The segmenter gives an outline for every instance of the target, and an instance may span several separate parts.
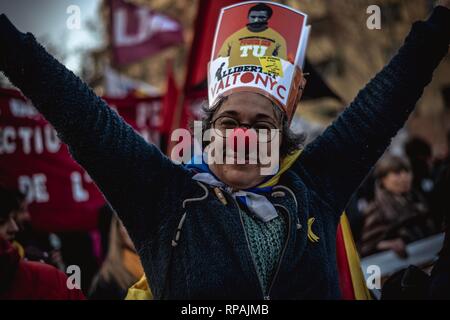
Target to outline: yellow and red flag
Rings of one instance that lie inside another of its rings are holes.
[[[336,245],[337,263],[338,267],[339,281],[342,297],[345,300],[371,300],[371,297],[366,285],[364,276],[360,266],[360,260],[346,214],[344,212],[341,217],[340,223],[337,230]]]

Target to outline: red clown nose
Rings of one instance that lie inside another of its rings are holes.
[[[236,128],[232,130],[231,134],[228,135],[227,142],[228,147],[232,147],[234,152],[238,152],[239,148],[238,149],[238,144],[244,144],[245,152],[254,152],[257,147],[257,135],[255,131],[240,127],[241,128]]]

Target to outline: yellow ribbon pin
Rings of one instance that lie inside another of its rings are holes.
[[[308,238],[311,242],[316,243],[318,242],[320,238],[312,231],[312,224],[314,223],[315,219],[314,217],[308,219],[308,235],[307,233]]]

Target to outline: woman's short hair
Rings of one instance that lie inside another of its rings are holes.
[[[408,160],[404,158],[398,156],[392,155],[386,155],[378,161],[375,168],[374,173],[375,178],[379,180],[383,178],[392,172],[397,173],[403,171],[410,172],[411,168]]]
[[[253,11],[263,11],[267,12],[268,19],[271,18],[272,14],[273,14],[273,10],[267,5],[263,3],[258,3],[258,4],[251,7],[248,12],[248,16],[250,16],[250,13]]]
[[[12,212],[19,210],[22,203],[25,199],[25,195],[19,191],[14,189],[9,189],[1,185],[0,186],[0,218],[4,219],[8,217]]]

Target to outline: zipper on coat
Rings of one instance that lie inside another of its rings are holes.
[[[285,244],[279,259],[277,268],[270,285],[268,291],[267,295],[264,300],[270,300],[270,295],[271,291],[279,272],[287,247],[290,237],[291,222],[291,218],[289,212],[287,208],[281,205],[277,204],[273,205],[285,209],[288,217],[288,221],[287,236],[285,242]]]

